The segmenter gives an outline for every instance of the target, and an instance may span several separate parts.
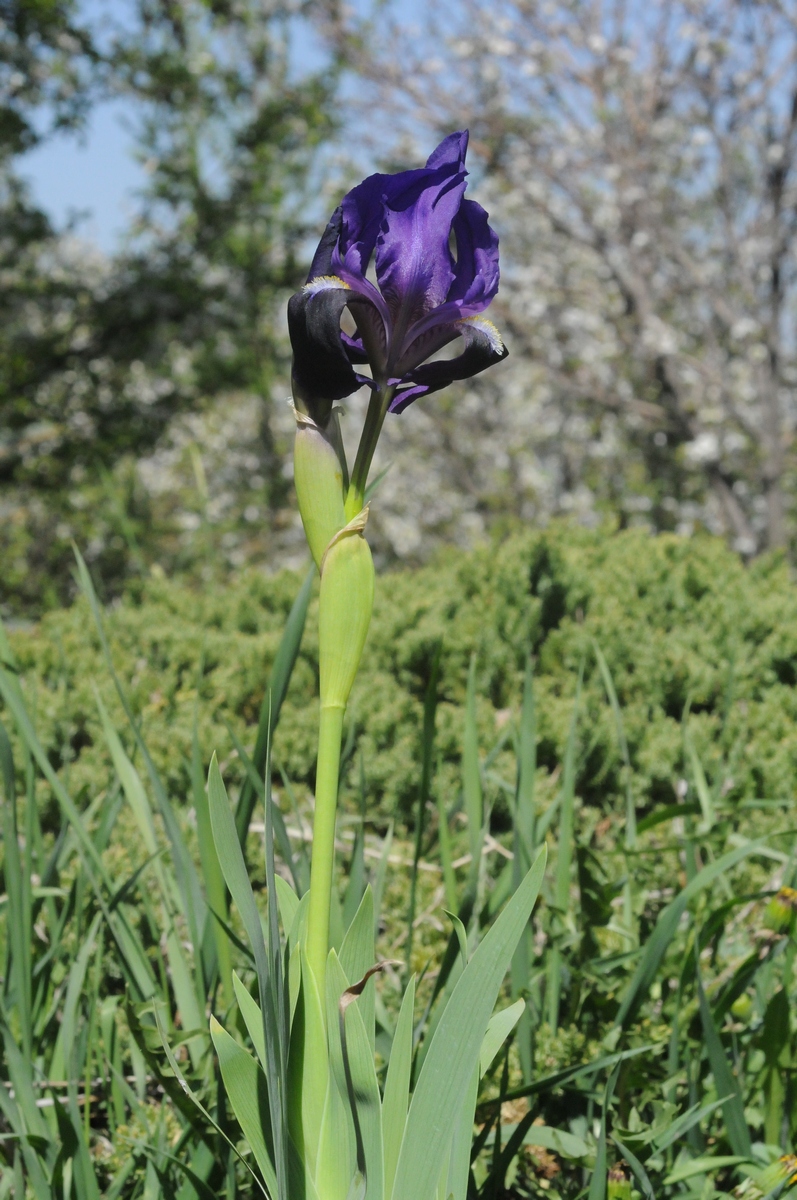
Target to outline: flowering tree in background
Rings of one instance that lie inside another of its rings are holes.
[[[367,37],[348,9],[328,12],[326,30],[357,73],[372,80],[369,109],[403,115],[408,138],[422,124],[442,130],[454,119],[468,124],[486,176],[482,189],[502,236],[506,263],[500,303],[514,358],[487,386],[496,406],[464,405],[471,441],[479,426],[501,447],[500,470],[528,512],[615,508],[624,520],[643,518],[659,528],[691,528],[696,519],[728,535],[744,553],[789,542],[797,365],[793,324],[795,293],[795,159],[797,123],[797,7],[793,4],[657,0],[643,9],[602,0],[581,3],[437,0],[425,8],[425,27],[379,18]]]
[[[0,603],[10,609],[58,602],[71,592],[71,538],[76,538],[111,593],[152,566],[206,576],[248,564],[299,562],[304,546],[292,499],[288,343],[281,303],[305,276],[312,248],[307,227],[327,206],[316,186],[321,175],[343,193],[370,156],[377,170],[421,159],[430,134],[470,125],[472,179],[502,241],[503,274],[494,309],[512,355],[500,368],[414,405],[413,419],[388,413],[374,462],[377,472],[391,463],[369,531],[379,561],[425,559],[439,544],[471,545],[503,521],[539,522],[558,514],[687,532],[707,526],[747,555],[791,542],[795,362],[794,297],[795,4],[655,0],[647,7],[506,0],[431,0],[422,10],[395,0],[374,18],[321,0],[298,13],[254,0],[215,7],[133,0],[116,29],[61,3],[45,10],[11,4],[0,42],[4,289],[0,304],[0,548],[5,566]],[[111,94],[126,98],[148,177],[120,252],[104,257],[72,231],[53,230],[19,183],[25,149],[51,130],[78,128],[94,99]],[[350,452],[369,399],[365,388],[345,399],[342,436]],[[295,36],[298,22],[316,22],[329,50],[306,62]],[[337,89],[341,61],[357,83]]]
[[[271,537],[290,498],[290,414],[286,412],[284,444],[274,423],[271,391],[282,365],[281,395],[287,394],[287,337],[280,343],[282,300],[304,277],[303,238],[313,218],[307,214],[308,181],[320,144],[333,128],[329,106],[335,78],[328,62],[309,73],[295,62],[288,19],[281,6],[255,2],[221,6],[136,0],[110,14],[83,13],[65,0],[49,7],[17,2],[2,8],[0,35],[0,204],[3,214],[0,355],[0,549],[4,564],[0,605],[24,608],[27,615],[71,593],[71,538],[76,538],[111,591],[155,563],[173,571],[202,561],[217,571],[272,552]],[[123,97],[149,181],[130,205],[134,215],[116,253],[107,256],[81,237],[81,226],[55,230],[22,184],[25,151],[49,134],[79,129],[93,102]]]

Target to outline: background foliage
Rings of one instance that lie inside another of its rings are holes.
[[[524,1014],[511,1046],[481,1083],[472,1179],[480,1200],[551,1196],[607,1200],[607,1168],[624,1159],[620,1195],[761,1198],[788,1191],[793,1137],[795,866],[793,807],[795,603],[787,569],[777,554],[746,567],[719,539],[575,530],[562,526],[468,555],[451,550],[433,566],[384,576],[347,743],[349,769],[338,830],[339,870],[332,940],[377,935],[378,955],[408,964],[388,970],[363,1001],[376,1016],[377,1063],[385,1065],[394,1031],[403,976],[418,972],[416,1069],[453,988],[463,938],[471,949],[502,910],[535,846],[550,848],[541,900],[504,986],[505,1000],[524,999]],[[162,580],[137,587],[103,615],[82,567],[80,601],[34,627],[13,629],[1,646],[0,767],[4,902],[0,907],[2,1083],[0,1090],[0,1185],[6,1194],[60,1197],[256,1195],[257,1159],[229,1111],[206,1030],[209,1012],[222,1017],[239,1048],[249,1044],[230,985],[232,967],[253,987],[252,964],[210,848],[204,774],[215,748],[236,807],[256,769],[255,725],[302,576],[245,573],[228,588],[204,594]],[[301,891],[306,887],[316,656],[313,605],[276,733],[274,775],[280,870]],[[264,904],[262,803],[245,838],[255,896]],[[444,908],[461,918],[459,934],[441,916]],[[181,1077],[203,1107],[189,1103]]]
[[[469,123],[473,195],[488,206],[502,241],[502,285],[494,313],[512,352],[500,369],[388,421],[377,465],[392,464],[370,527],[380,562],[424,561],[442,545],[471,546],[511,517],[540,523],[557,514],[684,533],[703,528],[726,535],[742,554],[791,545],[794,423],[794,183],[797,14],[793,4],[655,3],[643,12],[602,2],[502,5],[500,13],[436,0],[413,17],[400,2],[375,9],[244,0],[232,4],[125,2],[106,20],[62,0],[46,6],[15,0],[4,8],[0,63],[8,99],[0,133],[3,212],[0,389],[1,602],[7,612],[36,612],[71,595],[69,539],[75,536],[111,593],[154,567],[208,581],[244,565],[296,565],[303,544],[292,501],[284,300],[302,278],[316,239],[343,189],[370,168],[401,168],[424,159],[434,138]],[[94,103],[123,97],[147,178],[117,252],[104,256],[80,239],[80,229],[53,229],[20,184],[26,147],[79,130]],[[354,396],[343,431],[354,437],[364,398]]]
[[[557,526],[542,534],[518,534],[499,546],[467,555],[451,551],[427,568],[392,572],[379,583],[368,649],[346,718],[358,746],[349,784],[359,789],[360,756],[369,792],[369,815],[409,814],[417,790],[425,692],[436,647],[440,647],[437,753],[441,786],[448,795],[458,782],[468,664],[475,654],[480,735],[485,745],[498,736],[520,701],[527,654],[533,652],[538,716],[538,761],[543,787],[564,756],[579,665],[585,664],[576,788],[585,803],[611,811],[621,804],[625,789],[620,748],[594,652],[596,643],[608,662],[622,711],[639,810],[677,801],[682,778],[690,776],[688,745],[696,747],[710,782],[730,803],[791,797],[794,777],[797,662],[797,603],[788,569],[779,556],[761,559],[748,569],[719,539],[648,535],[636,530],[612,535]],[[287,572],[272,579],[247,571],[225,589],[200,592],[162,580],[143,583],[114,607],[108,625],[115,665],[129,689],[155,762],[176,795],[188,795],[192,731],[196,711],[203,744],[217,748],[231,780],[245,775],[225,725],[248,746],[280,635],[301,577]],[[102,671],[102,653],[82,602],[12,636],[12,645],[33,692],[43,738],[67,768],[75,794],[93,795],[109,768],[93,692]],[[294,783],[312,789],[316,732],[317,642],[314,602],[276,737],[274,755]],[[122,718],[111,690],[105,688],[109,711]]]

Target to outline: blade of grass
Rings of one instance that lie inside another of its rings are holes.
[[[410,973],[416,906],[418,873],[427,805],[430,797],[434,758],[436,715],[438,703],[438,690],[442,645],[438,642],[432,660],[430,675],[425,692],[421,760],[421,777],[415,819],[415,844],[410,879],[410,891],[407,915],[407,933],[405,951],[406,971]]]
[[[595,1163],[592,1173],[587,1200],[605,1200],[607,1179],[607,1154],[606,1149],[608,1116],[612,1098],[619,1071],[619,1066],[614,1069],[607,1083],[603,1101],[599,1136]]]
[[[513,813],[513,860],[511,865],[513,890],[517,889],[525,872],[530,865],[536,839],[534,790],[536,771],[537,733],[531,655],[526,664],[519,733],[516,792]],[[511,964],[511,993],[514,999],[528,986],[531,963],[531,932],[528,927],[521,937]],[[523,1077],[526,1082],[531,1081],[533,1065],[531,1014],[525,1004],[518,1031],[518,1047]]]
[[[192,946],[201,947],[200,932],[205,920],[205,907],[198,876],[164,786],[135,718],[130,704],[114,666],[98,599],[86,564],[77,547],[73,546],[78,568],[78,579],[81,589],[89,604],[105,662],[137,746],[142,755],[172,851],[174,871],[181,898],[183,912],[188,925]]]
[[[192,1090],[184,1076],[169,1046],[165,1031],[159,1019],[157,1010],[154,1011],[158,1031],[167,1060],[180,1089],[232,1151],[252,1177],[258,1188],[268,1200],[272,1200],[262,1183],[235,1145]],[[278,1200],[282,1200],[283,1195],[288,1193],[278,1193]]]
[[[647,993],[677,928],[683,913],[693,898],[722,874],[747,857],[761,849],[766,839],[758,839],[727,853],[719,859],[703,868],[660,914],[653,931],[644,946],[639,964],[625,993],[615,1020],[616,1025],[624,1027],[630,1023]]]
[[[32,1027],[33,1006],[31,973],[32,911],[30,888],[30,874],[25,871],[20,851],[14,767],[11,744],[4,726],[0,722],[0,773],[3,783],[2,826],[4,847],[4,861],[3,865],[8,903],[6,922],[8,945],[11,958],[10,981],[17,998],[16,1010],[20,1026],[23,1052],[30,1058],[33,1052]]]
[[[264,1038],[268,1062],[267,1079],[279,1200],[287,1196],[287,1132],[285,1118],[287,1048],[284,1041],[284,1014],[275,1003],[271,979],[270,946],[267,953],[260,917],[249,880],[241,846],[227,795],[214,754],[210,765],[208,781],[208,798],[215,845],[228,888],[241,916],[255,958],[264,1028]],[[277,921],[276,891],[273,885],[270,890],[269,921]],[[270,796],[266,796],[266,841],[268,847],[270,827],[269,810]]]
[[[442,793],[438,790],[436,798],[438,817],[438,836],[446,902],[447,907],[452,911],[457,910],[459,905],[456,878],[453,866],[453,856],[445,802]]]
[[[389,863],[389,857],[392,846],[394,825],[391,819],[382,844],[379,860],[372,885],[374,913],[374,927],[376,936],[380,928],[382,911],[382,902]]]
[[[226,1091],[245,1138],[263,1175],[269,1193],[274,1197],[277,1193],[277,1182],[273,1162],[273,1150],[267,1145],[266,1132],[271,1125],[268,1101],[268,1090],[264,1074],[256,1060],[231,1037],[215,1019],[211,1017],[211,1036],[217,1053]]]
[[[685,750],[702,814],[702,821],[699,828],[699,832],[709,832],[715,823],[716,817],[714,805],[714,800],[708,785],[702,763],[698,754],[691,731],[687,724],[684,731]]]
[[[536,900],[544,872],[546,854],[543,850],[522,884],[479,946],[459,979],[433,1038],[412,1097],[397,1167],[392,1200],[432,1200],[456,1124],[461,1104],[478,1063],[480,1049],[496,998],[516,945]]]
[[[624,841],[626,852],[631,852],[636,848],[637,831],[636,809],[633,796],[631,763],[621,710],[611,673],[605,658],[597,642],[593,639],[593,647],[608,700],[614,717],[616,732],[622,763],[622,771],[624,778],[626,805],[626,815]],[[636,945],[638,941],[638,933],[634,916],[634,902],[631,872],[627,870],[627,878],[623,890],[623,923],[628,933],[628,938],[632,945]]]
[[[363,758],[361,754],[359,787],[360,797],[360,814],[356,829],[348,875],[348,881],[342,909],[343,931],[348,931],[363,897],[366,885],[366,876],[364,850],[366,803],[366,784]]]
[[[275,828],[278,846],[284,862],[290,871],[297,891],[299,890],[300,879],[292,848],[282,814],[278,807],[273,803],[271,817]],[[229,722],[225,721],[225,725],[238,755],[246,771],[245,787],[248,782],[256,791],[256,795],[265,795],[266,781],[258,772],[254,763],[250,758]]]
[[[404,994],[388,1063],[383,1102],[384,1182],[385,1196],[389,1198],[392,1194],[394,1178],[407,1116],[412,1068],[413,1028],[413,1016],[415,993],[415,977],[411,976]]]
[[[262,776],[265,766],[267,751],[273,731],[276,727],[300,647],[316,574],[314,563],[309,569],[290,611],[273,663],[260,712],[254,752],[252,757],[253,765],[258,776]],[[240,793],[235,819],[239,840],[244,847],[249,826],[259,793],[253,782],[247,776]]]
[[[728,1138],[734,1154],[747,1158],[751,1158],[752,1150],[750,1136],[744,1114],[744,1105],[737,1080],[729,1064],[707,1000],[700,975],[698,970],[697,985],[701,1020],[705,1041],[706,1051],[717,1092],[726,1098],[723,1104],[723,1110]]]
[[[480,765],[479,761],[476,698],[476,653],[471,656],[467,683],[462,764],[462,776],[465,813],[467,817],[469,842],[472,859],[476,861],[480,850],[483,819],[483,801]]]
[[[224,1005],[228,1006],[233,1000],[232,975],[232,963],[229,940],[222,924],[213,917],[215,913],[225,922],[229,921],[228,897],[224,879],[213,839],[209,808],[198,736],[198,701],[199,687],[197,687],[197,705],[195,709],[192,736],[191,777],[194,808],[197,824],[197,838],[209,910],[207,920],[210,924]]]
[[[655,1195],[648,1175],[638,1158],[615,1136],[612,1139],[622,1155],[627,1161],[637,1180],[645,1200],[655,1200]]]
[[[0,669],[0,693],[15,719],[20,736],[53,792],[74,834],[83,868],[116,942],[130,979],[143,999],[153,994],[155,986],[147,957],[138,939],[127,921],[109,910],[103,891],[112,894],[114,890],[97,847],[87,830],[80,812],[53,768],[35,733],[16,679],[10,680],[6,671]]]
[[[562,782],[557,861],[554,890],[554,904],[555,912],[553,924],[556,933],[563,934],[570,908],[570,878],[574,847],[574,815],[577,735],[584,664],[583,659],[579,668],[574,705],[565,751]],[[561,951],[556,938],[550,952],[547,991],[548,1021],[554,1035],[558,1029],[561,999]]]

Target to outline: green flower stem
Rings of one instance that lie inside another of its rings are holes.
[[[345,503],[345,512],[347,520],[351,520],[363,509],[368,477],[372,460],[387,412],[395,393],[395,386],[380,385],[371,395],[349,487]]]
[[[341,706],[322,706],[320,712],[320,721],[312,850],[310,892],[307,933],[307,961],[315,976],[320,996],[325,996],[325,974],[329,943],[330,910],[335,850],[335,827],[343,720],[345,708]]]

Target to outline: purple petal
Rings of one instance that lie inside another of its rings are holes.
[[[335,273],[332,268],[333,254],[339,238],[342,224],[342,206],[338,206],[331,217],[317,248],[307,278],[308,283],[320,276],[327,276]]]
[[[458,303],[461,317],[476,315],[485,309],[497,293],[499,284],[499,251],[498,237],[488,223],[488,214],[479,204],[470,200],[464,200],[452,223],[457,247],[457,260],[454,272],[455,278],[446,300]]]
[[[424,360],[438,348],[434,343],[438,340],[440,345],[451,339],[445,336],[445,329],[458,320],[479,314],[489,305],[499,288],[498,237],[488,224],[487,213],[475,202],[464,200],[453,222],[457,243],[457,261],[454,268],[454,279],[445,302],[431,311],[410,327],[404,338],[398,370],[401,375]]]
[[[507,357],[508,352],[495,326],[485,318],[473,318],[462,322],[457,331],[462,335],[465,343],[464,351],[454,358],[425,364],[405,374],[404,379],[409,386],[398,392],[390,406],[390,412],[401,413],[418,397],[439,390],[454,381],[469,378]]]
[[[433,170],[425,169],[418,172],[399,189],[391,188],[384,201],[384,219],[376,244],[376,272],[380,288],[395,324],[401,329],[443,303],[455,278],[454,265],[449,248],[449,239],[453,221],[460,207],[465,187],[465,171],[448,162]]]
[[[333,402],[350,394],[358,389],[362,381],[353,370],[341,337],[340,318],[350,296],[350,289],[326,281],[315,290],[310,284],[290,298],[288,305],[288,326],[293,353],[292,386],[294,397],[320,425],[326,425]]]
[[[412,327],[395,368],[396,373],[401,379],[452,341],[461,335],[461,330],[457,324],[459,313],[454,306],[445,305],[442,309],[452,309],[452,314],[447,321],[431,319],[443,311],[437,308],[425,322],[417,323]],[[426,324],[423,330],[417,337],[413,331],[417,329],[419,324]]]
[[[341,220],[339,239],[332,256],[332,273],[341,274],[345,271],[353,276],[364,278],[375,246],[383,214],[382,196],[390,180],[400,177],[381,174],[375,174],[368,177],[345,196],[340,206]]]
[[[433,169],[445,165],[454,166],[456,170],[464,169],[469,137],[469,132],[467,130],[449,134],[436,148],[429,157],[426,164],[427,169]]]
[[[362,340],[359,336],[352,336],[341,330],[341,339],[346,351],[346,355],[352,364],[362,364],[368,362],[368,356],[363,345]]]
[[[368,361],[376,378],[383,378],[387,367],[388,327],[385,322],[384,303],[381,296],[373,289],[379,301],[378,305],[374,303],[371,295],[352,289],[348,305],[349,311],[357,325],[357,340],[364,350],[365,358],[359,361]]]
[[[314,271],[313,275],[339,273],[343,267],[353,275],[364,276],[375,247],[384,211],[382,201],[401,194],[417,177],[424,175],[422,170],[411,170],[394,174],[372,174],[347,194],[330,222],[319,249],[318,255],[337,218],[336,233],[333,240],[338,242],[333,258]],[[447,167],[449,172],[463,170],[468,141],[468,132],[453,133],[445,138],[429,157],[425,170]]]

